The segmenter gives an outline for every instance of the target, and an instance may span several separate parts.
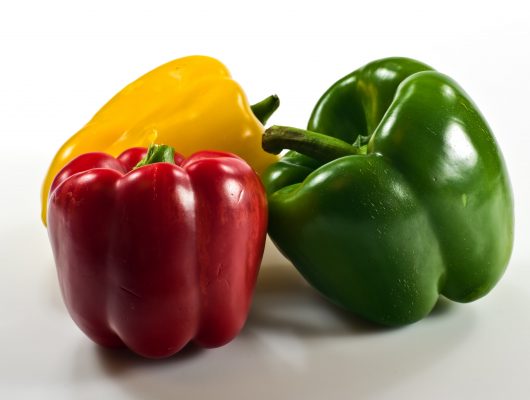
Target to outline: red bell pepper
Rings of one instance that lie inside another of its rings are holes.
[[[246,319],[264,248],[267,224],[267,209],[265,192],[259,178],[243,160],[229,153],[209,151],[199,152],[185,159],[166,146],[153,146],[146,157],[146,148],[131,148],[115,158],[103,153],[89,153],[79,156],[64,167],[54,180],[50,191],[48,229],[63,297],[69,313],[82,331],[98,344],[111,347],[126,346],[138,354],[152,358],[166,357],[178,352],[190,341],[204,347],[215,347],[227,343],[237,335]]]

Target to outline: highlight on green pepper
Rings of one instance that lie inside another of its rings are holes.
[[[456,302],[471,302],[487,294],[501,278],[510,258],[513,241],[513,199],[508,175],[501,152],[487,123],[475,104],[455,81],[420,62],[405,58],[387,58],[370,63],[339,80],[320,98],[309,120],[308,131],[287,127],[270,127],[263,136],[263,148],[272,153],[291,149],[282,159],[268,168],[262,177],[268,193],[269,209],[269,234],[279,249],[295,266],[308,282],[334,303],[366,319],[387,325],[401,325],[418,321],[429,314],[441,295]]]

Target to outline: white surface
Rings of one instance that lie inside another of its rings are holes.
[[[504,1],[499,5],[447,1],[431,9],[428,2],[363,2],[349,9],[333,1],[307,2],[305,6],[269,1],[255,8],[250,3],[182,4],[142,5],[132,2],[80,5],[74,2],[22,2],[0,4],[0,133],[3,152],[0,158],[1,193],[0,198],[0,399],[208,399],[212,398],[343,399],[445,399],[449,398],[522,399],[530,397],[530,226],[528,173],[530,68],[528,12],[518,2]],[[71,321],[61,301],[46,232],[39,222],[39,187],[49,162],[59,145],[91,117],[103,103],[128,82],[166,60],[196,53],[213,55],[225,62],[253,102],[277,92],[283,105],[270,122],[304,127],[313,104],[329,85],[343,75],[373,59],[396,54],[417,58],[454,77],[468,91],[489,121],[504,152],[510,172],[516,200],[516,244],[506,275],[489,297],[468,305],[443,302],[429,318],[402,329],[379,329],[342,313],[322,300],[278,253],[268,245],[248,323],[240,336],[229,345],[215,350],[190,350],[165,361],[145,361],[124,351],[103,351],[86,339]]]

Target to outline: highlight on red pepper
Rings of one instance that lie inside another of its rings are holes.
[[[50,192],[48,230],[64,301],[73,320],[87,336],[100,345],[111,347],[125,346],[144,357],[155,358],[167,357],[179,351],[190,341],[202,347],[218,347],[230,341],[238,334],[246,319],[264,248],[267,226],[267,207],[265,191],[258,176],[246,162],[233,154],[217,151],[201,151],[185,159],[168,146],[154,145],[149,148],[130,148],[116,158],[104,153],[86,153],[70,161],[54,179]]]

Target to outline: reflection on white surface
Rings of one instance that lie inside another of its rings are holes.
[[[270,357],[274,357],[279,364],[283,364],[292,370],[303,371],[307,370],[308,366],[307,359],[307,350],[305,345],[300,341],[298,339],[296,335],[287,333],[280,333],[275,330],[269,329],[259,329],[252,332],[257,339],[268,351]]]

